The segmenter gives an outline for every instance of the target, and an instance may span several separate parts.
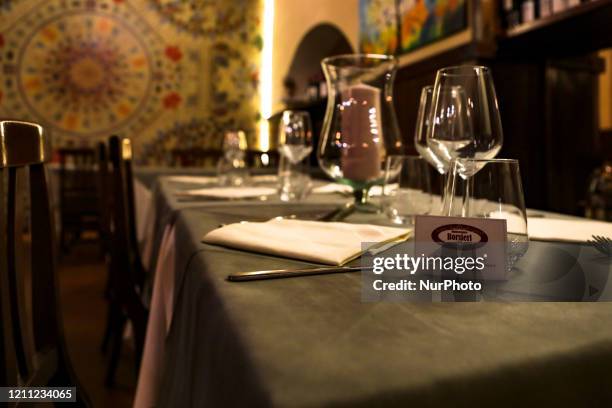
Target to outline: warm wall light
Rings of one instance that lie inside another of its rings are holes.
[[[260,77],[259,91],[260,95],[260,107],[261,119],[259,125],[259,147],[261,151],[268,151],[270,147],[270,140],[269,127],[267,119],[272,115],[272,77],[273,63],[272,59],[274,28],[274,6],[275,0],[263,0],[263,47],[261,56]]]

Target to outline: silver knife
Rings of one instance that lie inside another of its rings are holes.
[[[372,269],[371,267],[354,266],[356,267],[321,267],[315,268],[293,269],[266,270],[258,271],[241,272],[228,275],[228,281],[247,281],[268,279],[287,278],[293,277],[315,275],[336,273],[355,272]]]

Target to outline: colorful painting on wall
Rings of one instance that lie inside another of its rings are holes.
[[[467,6],[465,0],[360,0],[360,47],[363,52],[370,52],[392,54],[399,54],[408,52],[433,42],[447,37],[467,27]]]
[[[401,30],[401,52],[407,52],[448,36],[467,27],[466,8],[466,4],[465,0],[399,0],[399,10]]]
[[[260,24],[261,0],[197,0],[180,2],[165,0],[12,0],[0,8],[0,116],[37,121],[49,128],[55,146],[67,145],[90,146],[114,133],[133,138],[137,157],[142,162],[154,163],[163,161],[166,150],[176,146],[216,146],[225,131],[241,128],[253,138],[258,118],[258,72],[261,47]]]
[[[397,13],[396,0],[360,0],[360,45],[361,51],[365,53],[388,54],[394,54],[398,46]]]

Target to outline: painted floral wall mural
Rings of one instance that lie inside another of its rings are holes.
[[[258,119],[258,74],[261,46],[261,0],[2,0],[0,6],[0,116],[38,121],[51,129],[54,145],[90,145],[115,133],[133,138],[139,161],[149,163],[164,162],[173,147],[217,147],[225,130],[244,129],[253,141]]]

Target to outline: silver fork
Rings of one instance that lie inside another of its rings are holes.
[[[601,252],[609,257],[612,257],[612,239],[602,236],[597,235],[593,235],[593,240],[586,241],[591,245]]]

